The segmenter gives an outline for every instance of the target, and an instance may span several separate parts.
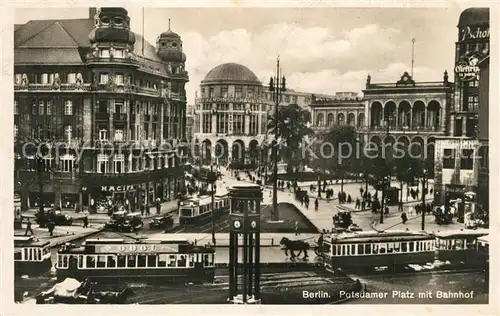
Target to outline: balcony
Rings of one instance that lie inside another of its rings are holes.
[[[136,93],[142,94],[150,96],[158,96],[158,98],[161,94],[160,95],[160,90],[152,88],[141,87],[139,86],[134,86],[136,87],[132,90],[135,90]]]
[[[126,122],[127,120],[127,114],[125,113],[114,113],[113,116],[113,120],[116,122]]]
[[[58,89],[51,83],[41,84],[37,84],[31,83],[25,86],[18,84],[14,84],[14,91],[42,92],[41,91],[47,92],[45,91],[56,91],[77,92],[87,92],[91,90],[91,84],[89,83],[80,84],[72,83],[61,83]]]
[[[119,64],[128,64],[133,66],[137,66],[140,64],[139,63],[134,57],[130,55],[122,57],[121,58],[109,56],[110,57],[103,57],[97,56],[97,57],[91,54],[86,55],[86,60],[87,64],[98,63],[108,64],[112,63]]]
[[[106,113],[98,112],[96,113],[95,114],[95,120],[102,121],[108,121],[109,119],[109,113],[105,112]]]

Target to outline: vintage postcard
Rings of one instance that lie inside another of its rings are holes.
[[[365,311],[373,303],[376,312],[413,312],[495,314],[495,269],[490,269],[497,218],[490,203],[490,168],[494,168],[489,139],[495,132],[494,110],[488,104],[498,102],[498,12],[489,4],[443,2],[439,6],[397,7],[353,7],[299,2],[265,7],[233,2],[221,7],[179,7],[141,5],[30,7],[7,8],[3,42],[14,44],[4,48],[2,85],[7,112],[5,142],[7,183],[4,209],[3,302],[6,315],[53,313],[75,314],[138,313],[146,305],[153,311],[165,311],[161,305],[174,304],[176,313],[220,313],[222,303],[233,313],[277,313]],[[80,305],[136,305],[132,309],[89,306],[82,309]],[[259,309],[236,307],[230,305],[260,305]]]

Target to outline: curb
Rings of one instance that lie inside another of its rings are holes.
[[[382,232],[390,229],[398,225],[402,224],[402,222],[399,222],[395,224],[384,229],[378,229],[377,230],[376,225],[379,224],[379,220],[374,220],[370,225],[373,229],[379,232]],[[408,221],[422,217],[420,215],[416,215],[416,216],[409,218],[408,217]]]

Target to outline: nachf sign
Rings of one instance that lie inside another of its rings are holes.
[[[105,191],[110,192],[116,191],[118,192],[123,191],[134,190],[136,186],[132,185],[120,185],[118,186],[101,186],[101,191]]]
[[[455,72],[458,78],[463,81],[469,81],[477,79],[479,74],[480,69],[478,65],[479,61],[479,57],[475,55],[474,55],[467,57],[456,65],[455,68]]]
[[[489,39],[490,35],[490,31],[489,28],[485,29],[478,27],[473,28],[469,26],[467,26],[461,30],[461,40],[459,41],[474,40]]]

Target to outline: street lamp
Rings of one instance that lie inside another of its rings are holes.
[[[389,155],[386,154],[385,160],[386,174],[383,176],[382,181],[381,207],[380,214],[380,223],[383,224],[384,216],[385,193],[387,183],[390,187],[391,174],[390,173],[390,159],[393,158],[388,156],[391,155],[392,157],[392,149],[389,154]],[[390,125],[392,122],[392,116],[389,116],[384,119],[384,121],[386,125],[386,139],[388,139],[389,135],[389,131]],[[386,146],[384,143],[384,148],[386,148]]]
[[[278,164],[278,149],[279,127],[279,104],[282,96],[282,92],[286,91],[286,80],[284,76],[281,79],[280,77],[279,56],[278,55],[277,62],[276,76],[270,78],[269,87],[269,91],[272,92],[275,103],[275,133],[273,151],[273,193],[272,218],[274,221],[279,219],[277,204],[278,206],[277,197]]]
[[[217,179],[217,176],[213,169],[213,162],[211,165],[210,172],[208,172],[207,179],[208,182],[211,183],[211,215],[212,235],[212,243],[215,247],[216,244],[215,233],[215,218],[214,197],[214,192],[215,194],[214,186]]]
[[[426,168],[424,167],[422,171],[422,211],[421,226],[421,230],[424,231],[425,229],[425,221],[426,205],[426,201],[425,196],[426,198],[426,191],[425,193],[427,182],[428,172]]]

